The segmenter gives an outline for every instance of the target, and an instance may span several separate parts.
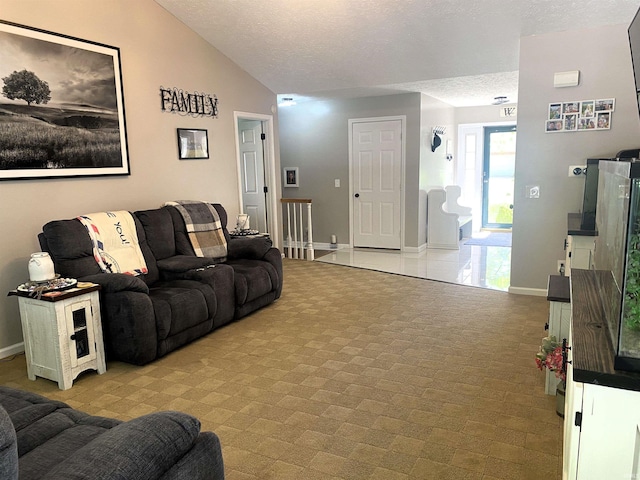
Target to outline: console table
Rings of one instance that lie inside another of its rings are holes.
[[[71,388],[73,381],[81,373],[90,369],[97,370],[98,374],[106,373],[106,366],[102,333],[99,299],[100,286],[95,283],[66,290],[47,292],[39,298],[33,298],[26,292],[15,290],[8,293],[18,297],[24,340],[28,379],[35,380],[37,376],[58,382],[59,389],[65,390]]]
[[[631,479],[636,477],[640,468],[640,374],[615,370],[613,366],[615,354],[605,320],[603,306],[598,293],[594,271],[573,269],[571,276],[571,294],[572,316],[570,327],[567,371],[563,452],[563,479]]]

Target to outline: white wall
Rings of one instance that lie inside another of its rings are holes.
[[[131,172],[131,176],[117,177],[0,181],[0,223],[3,233],[0,237],[0,292],[7,292],[28,279],[27,263],[31,252],[38,251],[37,235],[46,221],[75,217],[80,214],[104,210],[156,208],[168,200],[192,198],[219,202],[226,206],[231,219],[239,212],[239,204],[233,114],[234,110],[269,115],[276,102],[275,95],[167,12],[152,0],[0,0],[0,12],[3,20],[109,45],[120,48]],[[159,97],[159,86],[216,94],[221,102],[219,118],[192,118],[161,112]],[[209,129],[210,160],[182,161],[177,160],[176,127]],[[0,355],[7,347],[22,342],[17,299],[0,295]],[[279,171],[279,149],[276,143],[276,163]]]
[[[451,141],[455,152],[455,148],[457,136],[457,128],[454,117],[455,109],[450,105],[427,95],[421,94],[421,134],[420,141],[419,206],[417,222],[418,226],[418,247],[425,247],[427,240],[427,206],[426,202],[428,191],[433,188],[441,188],[450,184],[454,184],[455,162],[446,158],[447,141]],[[445,128],[445,134],[441,135],[441,145],[432,153],[431,144],[433,137],[433,129],[436,125]]]
[[[587,158],[611,157],[620,150],[640,147],[640,128],[627,35],[627,24],[521,38],[517,142],[511,283],[512,291],[542,290],[546,288],[548,275],[555,273],[558,259],[564,258],[563,244],[567,231],[567,214],[581,209],[584,179],[568,178],[568,166],[574,164],[583,164]],[[615,98],[616,104],[610,130],[551,134],[544,133],[549,102]],[[553,73],[580,69],[581,77],[579,87],[553,88]],[[540,185],[540,199],[525,198],[525,188],[530,185]]]

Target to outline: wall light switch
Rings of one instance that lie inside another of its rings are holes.
[[[334,180],[335,184],[335,188],[340,188],[340,179],[336,179]]]
[[[526,198],[530,198],[537,199],[540,197],[540,187],[536,185],[532,186],[526,186]]]

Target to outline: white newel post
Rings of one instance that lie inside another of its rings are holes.
[[[308,233],[307,256],[307,260],[312,261],[314,260],[313,235],[312,232],[312,220],[311,207],[312,205],[310,201],[307,205],[307,211]]]
[[[292,245],[291,228],[291,224],[290,205],[291,204],[287,203],[287,233],[288,257],[292,259]]]

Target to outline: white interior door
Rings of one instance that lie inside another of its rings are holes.
[[[243,208],[243,212],[250,216],[250,228],[264,233],[268,232],[267,222],[266,207],[265,179],[262,122],[257,120],[249,120],[239,119],[238,124],[241,182],[241,189]]]
[[[401,248],[402,134],[402,120],[387,120],[383,121],[352,122],[352,169],[351,176],[353,197],[353,239],[354,247],[363,247],[397,249]]]

